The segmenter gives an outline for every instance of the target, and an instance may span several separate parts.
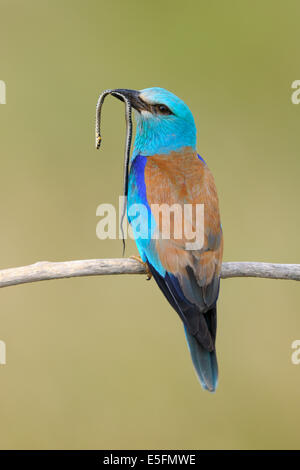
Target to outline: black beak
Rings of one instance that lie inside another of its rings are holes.
[[[148,110],[149,112],[149,107],[140,97],[140,92],[136,90],[124,89],[115,89],[111,91],[111,95],[117,98],[122,101],[124,101],[125,100],[121,97],[124,96],[128,99],[130,103],[133,108],[140,112],[143,110]]]

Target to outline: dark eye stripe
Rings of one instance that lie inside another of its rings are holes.
[[[156,104],[154,107],[154,109],[157,114],[166,115],[170,115],[174,114],[172,112],[166,105],[162,104]]]

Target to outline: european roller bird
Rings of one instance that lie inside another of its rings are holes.
[[[132,227],[141,260],[146,266],[169,303],[177,313],[182,321],[193,364],[202,387],[211,392],[215,391],[218,379],[218,369],[215,346],[217,322],[217,302],[219,291],[223,246],[223,239],[217,192],[212,174],[203,158],[196,152],[196,128],[193,116],[187,105],[172,93],[162,88],[154,87],[139,91],[124,89],[112,90],[126,97],[135,111],[136,125],[136,133],[129,175],[127,209],[128,220]],[[152,209],[163,205],[182,209],[182,217],[171,216],[169,236],[165,237],[161,212]],[[197,210],[193,210],[200,204],[204,210],[201,244],[190,244],[191,239],[186,237],[184,228],[189,227],[195,235],[197,231]],[[141,204],[147,211],[140,211],[137,225],[134,213]],[[183,209],[186,205],[190,207],[190,212]]]

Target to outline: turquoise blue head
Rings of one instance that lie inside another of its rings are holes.
[[[189,108],[182,100],[172,93],[162,88],[156,87],[143,89],[139,91],[121,89],[117,90],[127,97],[135,111],[136,123],[136,133],[133,156],[138,154],[148,156],[156,154],[167,154],[173,151],[178,151],[184,147],[192,147],[195,151],[196,147],[196,129],[193,116]]]

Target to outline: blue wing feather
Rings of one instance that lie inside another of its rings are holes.
[[[147,200],[146,188],[144,175],[147,157],[138,155],[133,160],[130,168],[127,213],[129,222],[131,224],[137,246],[141,257],[144,262],[148,261],[154,266],[157,271],[164,275],[165,271],[153,246],[153,240],[152,235],[156,227],[156,223]],[[141,210],[136,205],[142,205]],[[142,225],[142,231],[140,228]]]

